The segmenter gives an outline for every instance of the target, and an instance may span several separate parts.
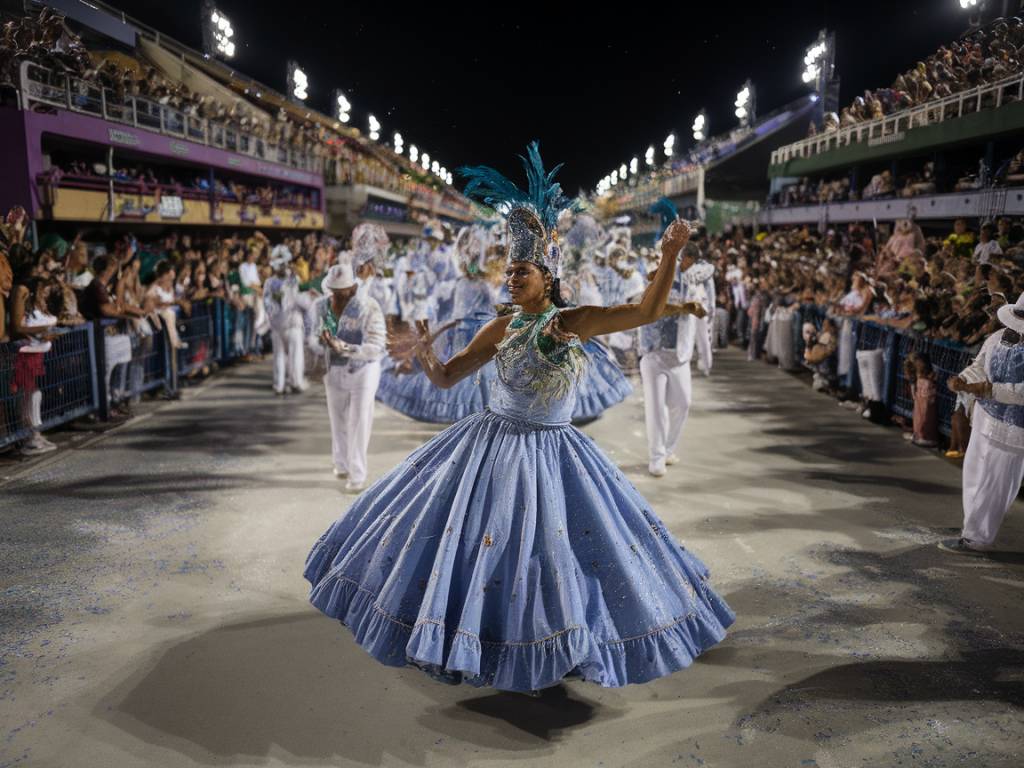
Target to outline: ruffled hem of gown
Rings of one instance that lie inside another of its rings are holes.
[[[572,421],[583,421],[595,419],[609,408],[620,403],[633,393],[632,386],[616,363],[609,359],[608,353],[604,347],[591,340],[583,345],[589,359],[589,364],[578,389],[576,402],[572,416]]]
[[[572,626],[537,641],[517,643],[481,641],[476,634],[461,630],[449,631],[439,622],[429,621],[413,625],[389,614],[376,605],[374,595],[349,578],[331,576],[315,585],[310,598],[312,604],[326,615],[336,619],[349,628],[358,644],[376,660],[390,667],[415,666],[441,682],[516,691],[542,690],[570,676],[610,688],[645,683],[689,667],[702,652],[722,641],[735,616],[725,603],[708,588],[701,610],[643,636],[599,643],[585,626]],[[320,571],[314,557],[309,566]]]

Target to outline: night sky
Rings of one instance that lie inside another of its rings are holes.
[[[382,139],[390,140],[394,130],[451,169],[463,164],[492,164],[519,179],[515,158],[531,139],[538,138],[547,164],[566,163],[559,178],[568,192],[591,187],[603,176],[653,143],[660,159],[664,136],[675,129],[680,147],[690,146],[693,116],[705,106],[713,135],[734,126],[734,96],[748,76],[756,84],[758,113],[765,114],[808,91],[800,79],[805,51],[823,26],[836,31],[842,105],[864,89],[890,85],[896,74],[964,31],[967,21],[956,0],[791,0],[785,3],[720,1],[678,3],[679,10],[635,13],[641,7],[621,4],[622,14],[587,15],[584,3],[571,10],[532,11],[549,4],[475,4],[461,11],[430,3],[410,11],[397,3],[241,0],[221,0],[217,6],[231,19],[239,49],[232,66],[283,93],[287,58],[295,58],[310,76],[310,105],[329,113],[332,88],[344,88],[353,106],[352,124],[366,132],[366,116],[372,112],[383,124]],[[201,45],[199,0],[122,0],[121,6],[130,15],[198,49]]]

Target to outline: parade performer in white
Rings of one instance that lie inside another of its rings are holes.
[[[696,261],[681,277],[683,302],[699,302],[704,310],[703,316],[694,315],[683,318],[681,322],[685,324],[686,343],[696,347],[698,369],[705,375],[710,375],[713,362],[711,320],[714,316],[716,298],[714,278],[714,265],[702,258],[699,247],[693,243],[688,243],[686,248],[691,251],[690,255]],[[692,347],[689,352],[692,359]]]
[[[375,299],[358,291],[351,263],[333,265],[322,282],[324,296],[315,304],[314,315],[317,321],[316,337],[326,355],[327,371],[324,380],[332,437],[332,453],[335,477],[347,478],[346,490],[356,492],[365,488],[367,477],[367,451],[372,429],[374,401],[386,347],[386,330],[383,312]]]
[[[278,395],[284,395],[287,391],[304,392],[308,386],[305,378],[304,317],[310,303],[308,295],[300,292],[298,277],[289,267],[293,256],[286,247],[277,251],[271,265],[274,273],[264,286],[263,303],[271,333],[273,356],[273,390]]]
[[[1002,523],[1024,480],[1024,342],[1024,293],[1014,305],[1003,305],[996,314],[1006,328],[988,337],[974,361],[957,376],[949,379],[948,386],[951,391],[973,394],[978,398],[973,409],[972,430],[963,468],[963,503],[964,521],[960,538],[940,542],[939,548],[953,553],[977,555],[992,549]]]
[[[668,300],[668,309],[678,305],[678,313],[664,316],[656,322],[640,327],[640,370],[644,393],[645,422],[649,453],[649,473],[656,478],[666,475],[666,466],[679,462],[676,452],[692,400],[690,364],[693,354],[696,324],[692,321],[706,317],[704,306],[699,302],[685,302],[682,275],[676,274]],[[652,282],[655,278],[656,271],[647,275]]]
[[[375,299],[381,308],[386,318],[399,316],[398,303],[394,287],[382,273],[386,260],[390,239],[384,229],[378,224],[365,222],[356,226],[353,232],[351,257],[360,292]]]

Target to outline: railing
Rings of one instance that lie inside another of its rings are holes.
[[[90,325],[54,329],[55,336],[47,353],[19,352],[20,346],[16,344],[0,344],[0,447],[27,438],[35,427],[41,430],[48,429],[91,412],[99,406],[96,384],[97,370],[95,360],[94,327]],[[31,425],[31,399],[34,392],[41,392],[40,425]]]
[[[178,331],[180,340],[189,346],[177,350],[177,372],[179,376],[188,376],[212,362],[217,355],[216,351],[220,346],[216,338],[213,301],[193,304],[191,315],[178,318]]]
[[[880,118],[816,135],[782,147],[772,152],[770,165],[777,166],[798,158],[809,158],[838,148],[866,142],[872,145],[898,141],[904,131],[957,118],[989,108],[998,108],[1007,103],[1024,100],[1024,73],[1019,73],[994,83],[983,85],[938,99],[925,102]]]
[[[913,417],[913,399],[909,382],[904,373],[904,362],[911,353],[927,353],[933,371],[936,387],[939,431],[947,437],[950,433],[952,416],[956,402],[956,395],[947,388],[946,383],[949,378],[958,374],[970,364],[975,354],[960,345],[948,341],[924,337],[892,327],[852,319],[854,347],[857,351],[883,350],[884,369],[882,386],[883,404],[894,413],[908,419]],[[813,322],[819,330],[828,313],[825,308],[813,305],[803,305],[799,311],[800,322]],[[839,382],[853,396],[858,396],[862,389],[857,363],[854,358],[849,373]],[[802,359],[803,351],[802,337],[794,336],[798,359]]]
[[[269,144],[264,138],[238,130],[222,123],[190,115],[186,112],[142,97],[128,96],[120,97],[113,91],[81,79],[53,71],[30,61],[23,61],[20,66],[20,83],[22,106],[27,109],[33,103],[44,104],[167,135],[312,172],[322,172],[321,159],[310,153],[287,146]]]
[[[105,321],[55,329],[51,349],[45,353],[23,353],[17,343],[0,343],[0,448],[27,439],[35,428],[44,431],[92,413],[104,413],[105,405],[101,397],[105,383],[100,380],[105,373],[101,339],[108,329],[120,329],[121,321]],[[192,315],[178,317],[179,336],[190,346],[177,351],[177,367],[171,365],[167,333],[158,323],[150,334],[131,329],[132,354],[130,363],[116,367],[110,380],[114,399],[137,400],[143,393],[158,389],[174,392],[178,387],[178,378],[191,375],[210,363],[227,361],[253,351],[251,346],[231,344],[224,334],[233,324],[251,327],[252,309],[239,310],[220,299],[194,303]],[[31,423],[31,398],[37,390],[41,395],[41,424]]]

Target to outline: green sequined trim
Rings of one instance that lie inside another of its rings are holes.
[[[531,343],[537,351],[536,359],[543,365],[535,371],[530,388],[535,391],[542,402],[566,396],[582,376],[588,359],[577,336],[566,331],[562,326],[561,316],[556,307],[552,306],[545,313],[536,314],[517,312],[508,326],[505,337],[499,345],[496,361],[501,372],[517,366],[528,352]]]

